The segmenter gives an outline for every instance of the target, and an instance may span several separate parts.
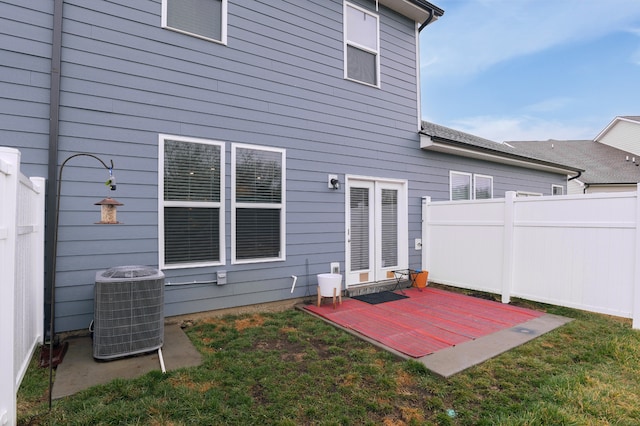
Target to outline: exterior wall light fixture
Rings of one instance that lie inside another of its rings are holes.
[[[328,175],[328,188],[331,189],[338,190],[340,187],[340,183],[337,175]]]

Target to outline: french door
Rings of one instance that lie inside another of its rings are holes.
[[[386,280],[394,278],[393,270],[407,268],[408,262],[407,190],[405,181],[395,181],[347,177],[346,212],[346,286]]]

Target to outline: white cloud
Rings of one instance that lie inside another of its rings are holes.
[[[542,51],[557,46],[594,39],[636,24],[640,18],[640,0],[608,0],[605,5],[599,1],[569,0],[469,0],[462,2],[458,0],[440,0],[437,4],[445,10],[445,15],[437,22],[423,30],[422,56],[423,66],[431,77],[474,74],[506,60]]]
[[[556,97],[554,98],[550,98],[524,107],[524,110],[529,112],[536,113],[545,113],[557,111],[561,110],[568,106],[572,103],[572,99],[568,97]]]
[[[482,116],[476,116],[459,119],[449,123],[439,123],[457,130],[465,132],[498,142],[513,140],[543,140],[554,139],[558,140],[593,139],[602,129],[601,123],[594,127],[592,123],[586,125],[579,123],[568,123],[545,120],[529,116],[500,117]]]

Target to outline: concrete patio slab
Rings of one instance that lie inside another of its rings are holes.
[[[412,359],[422,363],[432,372],[446,378],[487,360],[543,335],[573,320],[573,319],[551,314],[545,314],[536,318],[499,331],[440,350],[419,358],[411,357],[350,328],[342,326],[330,320],[305,309],[305,305],[297,305],[296,308],[325,321],[369,343],[406,360]]]
[[[119,359],[111,361],[96,361],[93,357],[93,350],[91,338],[87,337],[75,337],[67,339],[69,346],[63,361],[57,368],[52,393],[52,399],[59,399],[96,385],[107,383],[117,378],[130,379],[139,377],[153,370],[161,370],[160,362],[157,350],[148,354]],[[188,367],[199,366],[202,362],[202,357],[178,324],[165,324],[164,337],[164,343],[162,349],[163,360],[167,371]]]

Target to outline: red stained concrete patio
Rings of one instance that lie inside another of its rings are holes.
[[[434,288],[428,287],[423,289],[412,288],[402,291],[408,298],[377,304],[371,304],[353,299],[346,299],[335,310],[332,303],[303,306],[304,310],[401,357],[420,361],[437,374],[447,377],[499,354],[567,323],[570,319],[533,310]]]

